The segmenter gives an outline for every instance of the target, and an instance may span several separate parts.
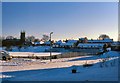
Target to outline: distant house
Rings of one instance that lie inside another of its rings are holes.
[[[50,41],[47,41],[43,43],[43,45],[48,46],[50,46]]]
[[[68,40],[68,41],[60,44],[61,47],[74,47],[74,44],[77,43],[78,40]]]
[[[80,43],[79,45],[78,43],[78,47],[84,49],[99,49],[103,48],[104,44],[91,44],[87,43],[87,44]]]
[[[85,38],[79,38],[80,43],[87,43],[88,41],[87,37],[83,37]]]
[[[57,40],[54,44],[54,47],[61,47],[59,46],[63,43],[60,39],[58,42]]]
[[[79,40],[68,40],[67,43],[75,43]]]
[[[43,45],[45,43],[42,41],[38,41],[36,42],[32,42],[32,45],[37,46]]]
[[[63,42],[60,40],[54,43],[54,47],[64,47],[62,48],[69,47],[74,47],[74,44],[79,40],[67,40],[67,42]]]
[[[101,40],[89,40],[86,42],[91,43],[113,43],[113,39],[105,39]]]
[[[77,51],[82,52],[84,52],[90,54],[98,54],[104,51],[103,49],[104,45],[105,44],[101,44],[89,43],[79,43],[77,47]]]
[[[68,43],[64,42],[60,44],[60,47],[72,47],[74,45],[72,43]]]

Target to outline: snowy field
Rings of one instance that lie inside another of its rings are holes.
[[[15,58],[10,61],[1,61],[1,64],[2,68],[0,71],[1,73],[2,71],[1,79],[2,77],[3,81],[7,80],[12,81],[118,81],[118,58],[120,55],[120,53],[114,51],[110,51],[110,52],[104,54],[100,56],[83,56],[68,58],[53,59],[51,63],[50,60],[46,60],[34,59]],[[84,63],[93,64],[93,66],[87,67],[83,67]],[[77,73],[74,73],[74,74],[70,71],[74,68],[78,69],[77,70]],[[104,60],[106,60],[105,62],[101,62]]]

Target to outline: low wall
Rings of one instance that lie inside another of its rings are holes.
[[[86,53],[76,52],[68,52],[66,53],[65,53],[57,55],[57,58],[66,58],[75,57],[82,56],[86,56],[87,54]]]
[[[50,59],[50,55],[45,55],[43,54],[38,56],[39,53],[35,53],[33,54],[29,52],[23,53],[25,52],[21,53],[22,52],[18,53],[12,53],[14,52],[10,53],[13,58],[30,58],[37,59],[46,60]],[[76,52],[67,52],[63,53],[52,53],[52,59],[65,58],[75,57],[80,56],[86,56],[87,54],[86,53]],[[48,54],[49,54],[49,53],[48,52]]]

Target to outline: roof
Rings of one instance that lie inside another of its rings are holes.
[[[111,39],[105,39],[103,40],[88,40],[88,43],[95,43],[93,42],[98,43],[109,43],[114,41]]]
[[[104,44],[84,44],[80,43],[79,45],[78,43],[78,47],[92,47],[90,46],[99,47],[103,47]]]
[[[50,41],[46,41],[46,42],[43,43],[45,44],[50,44]]]
[[[73,46],[74,44],[75,43],[79,40],[68,40],[68,42],[59,44],[62,46]]]
[[[68,43],[75,43],[79,40],[68,40],[67,44]]]
[[[60,40],[55,43],[55,44],[59,44],[64,43]]]
[[[41,41],[39,42],[32,42],[32,44],[36,45],[45,43]]]

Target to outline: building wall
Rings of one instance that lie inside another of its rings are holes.
[[[8,39],[2,40],[2,46],[14,46],[23,45],[21,44],[25,43],[25,32],[23,32],[25,31],[21,32],[20,37],[20,39]]]
[[[20,39],[22,42],[25,42],[25,32],[23,32],[25,31],[21,32]]]

